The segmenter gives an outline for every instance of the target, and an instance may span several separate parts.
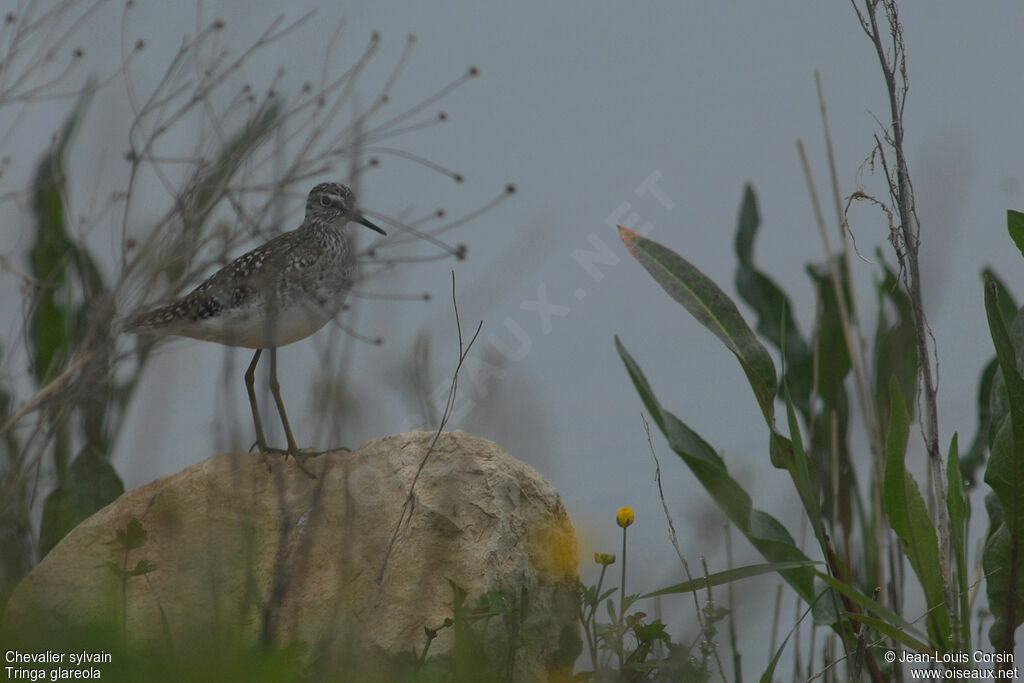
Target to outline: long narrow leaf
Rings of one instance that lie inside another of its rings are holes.
[[[885,510],[893,530],[901,540],[905,554],[923,589],[929,610],[928,629],[933,645],[944,652],[948,647],[949,623],[943,591],[939,561],[938,537],[918,487],[911,474],[906,470],[904,461],[909,431],[910,418],[898,383],[894,377],[890,384],[891,404],[888,435],[886,439],[883,493]]]
[[[882,269],[882,279],[876,286],[878,297],[878,314],[874,347],[874,364],[875,370],[874,393],[878,407],[879,424],[884,435],[888,429],[888,415],[885,411],[891,403],[889,392],[890,381],[895,378],[904,396],[913,396],[916,390],[918,375],[917,335],[909,296],[904,288],[899,285],[898,277],[882,259],[882,254],[880,249],[878,255]],[[886,311],[886,300],[890,303],[895,316],[891,321]],[[908,404],[907,409],[913,416],[913,406]]]
[[[993,356],[983,369],[979,379],[976,397],[977,409],[977,429],[975,435],[967,452],[960,460],[961,474],[966,486],[973,489],[977,484],[977,478],[976,471],[984,464],[988,451],[992,426],[992,412],[991,408],[994,384],[999,368],[997,359]]]
[[[812,566],[819,563],[809,560],[805,561],[766,563],[737,568],[714,573],[703,577],[671,586],[640,596],[642,598],[647,598],[672,594],[681,594],[729,583],[742,579],[769,573],[775,573],[797,568]]]
[[[896,642],[917,652],[926,653],[932,656],[936,655],[937,651],[926,643],[909,635],[902,630],[883,620],[860,613],[847,612],[843,614],[850,619],[861,623],[892,639]]]
[[[757,267],[754,260],[754,244],[761,221],[753,188],[748,183],[744,189],[743,197],[739,213],[734,244],[738,262],[735,277],[736,288],[740,296],[758,315],[757,332],[781,351],[785,348],[787,366],[785,375],[792,393],[793,402],[806,421],[810,421],[810,405],[809,400],[813,379],[812,358],[809,345],[800,334],[792,313],[793,308],[786,293],[766,274]]]
[[[32,206],[35,222],[35,240],[30,253],[30,264],[36,284],[33,293],[33,311],[30,323],[32,370],[37,385],[41,386],[56,373],[71,354],[76,335],[71,291],[69,287],[69,264],[77,249],[66,230],[66,179],[64,165],[65,157],[96,89],[91,81],[81,92],[71,112],[64,122],[57,140],[37,165],[32,186]],[[58,484],[64,483],[70,458],[71,438],[68,423],[54,420],[53,452],[54,468]],[[48,412],[47,417],[53,420],[56,413]],[[54,505],[48,509],[55,510],[60,506]]]
[[[788,531],[773,516],[754,508],[749,495],[735,479],[730,476],[723,461],[711,446],[680,420],[662,407],[652,391],[644,374],[616,336],[616,348],[645,406],[673,449],[681,458],[719,507],[769,562],[805,562],[809,559],[796,545]],[[780,571],[782,576],[806,602],[813,600],[813,576],[811,568],[797,568]]]
[[[861,614],[874,614],[903,633],[907,638],[911,638],[920,645],[922,649],[930,648],[924,641],[927,637],[920,633],[918,629],[894,612],[873,600],[852,586],[831,576],[819,570],[813,570],[816,576],[856,605],[862,610]]]
[[[619,225],[620,237],[633,256],[640,262],[671,297],[681,304],[703,325],[718,337],[738,359],[746,375],[768,424],[773,424],[775,395],[777,390],[777,377],[773,361],[742,317],[731,298],[691,263],[667,248]]]
[[[805,512],[811,522],[817,540],[820,546],[824,547],[824,529],[822,521],[818,496],[819,487],[812,476],[814,469],[813,464],[804,449],[801,434],[788,384],[788,378],[783,379],[783,392],[786,404],[788,422],[791,438],[792,457],[789,461],[793,464],[790,470],[793,482],[801,498]]]
[[[990,609],[994,618],[988,637],[993,646],[1004,652],[1012,652],[1016,627],[1024,620],[1024,510],[1024,381],[1017,367],[1015,350],[1001,313],[995,284],[988,279],[985,289],[985,305],[990,329],[1004,385],[1009,414],[998,430],[984,478],[998,500],[1002,521],[990,534],[983,553],[983,563]]]
[[[836,256],[832,267],[809,265],[807,271],[815,286],[818,305],[818,319],[812,340],[816,364],[816,391],[822,403],[812,424],[807,449],[817,469],[818,478],[822,485],[823,513],[833,527],[840,525],[847,529],[851,528],[854,504],[860,505],[856,471],[851,464],[848,446],[849,439],[850,405],[847,377],[852,367],[850,354],[844,329],[844,315],[837,290],[841,292],[846,310],[851,310],[850,280],[844,259]],[[834,282],[833,271],[838,275],[839,286]],[[832,482],[836,482],[840,485],[833,490]]]

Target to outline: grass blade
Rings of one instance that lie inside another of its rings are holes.
[[[641,599],[673,594],[680,594],[717,586],[746,578],[803,567],[809,567],[819,563],[810,560],[802,561],[766,563],[737,568],[714,573],[703,577],[671,586],[640,596]]]

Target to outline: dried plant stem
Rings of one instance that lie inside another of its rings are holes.
[[[458,382],[458,374],[482,328],[482,320],[478,325],[468,344],[464,342],[459,315],[455,291],[455,274],[453,270],[451,274],[452,286],[452,300],[455,314],[459,351],[459,358],[450,385],[447,400],[440,422],[428,447],[420,462],[409,488],[402,510],[402,515],[396,524],[377,577],[378,583],[382,580],[389,559],[402,527],[411,517],[415,503],[414,492],[415,486],[425,466],[448,422],[454,409]]]
[[[948,612],[953,613],[950,563],[950,529],[946,503],[947,495],[943,462],[938,440],[936,372],[933,375],[934,340],[924,312],[919,264],[920,226],[915,206],[913,190],[904,149],[903,111],[909,86],[907,76],[902,26],[895,0],[863,0],[864,8],[860,8],[855,0],[851,1],[863,29],[874,46],[884,76],[890,108],[891,124],[885,135],[886,145],[895,158],[895,179],[891,176],[887,165],[883,165],[889,186],[890,195],[899,217],[899,237],[902,249],[897,248],[897,255],[903,271],[903,280],[910,299],[915,330],[921,386],[920,399],[922,404],[922,434],[928,455],[930,480],[935,501],[933,513],[937,521],[940,546],[940,567],[944,600]],[[878,23],[876,11],[880,4],[884,10],[888,29],[885,33]],[[885,160],[886,150],[880,147],[881,156]]]
[[[664,513],[669,526],[669,534],[670,540],[681,563],[689,583],[693,584],[694,580],[687,561],[680,548],[674,523],[665,498],[661,478],[660,462],[653,445],[648,421],[641,412],[641,417],[650,451],[655,463],[655,479]],[[708,628],[695,590],[691,592],[694,602],[695,612],[702,634],[708,634]],[[725,681],[724,670],[716,648],[714,654],[720,677]],[[727,539],[727,551],[731,554],[731,541]],[[734,646],[734,655],[738,658],[738,652]],[[741,676],[737,667],[736,676]],[[728,535],[728,524],[725,529]]]
[[[802,140],[797,139],[796,144],[815,215],[816,222],[826,254],[826,259],[837,301],[843,334],[851,364],[858,398],[874,452],[880,456],[882,449],[868,388],[867,370],[860,356],[861,346],[857,344],[853,331],[855,323],[842,288],[842,280],[838,265],[835,261],[823,214],[806,153]]]

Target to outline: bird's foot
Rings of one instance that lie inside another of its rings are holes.
[[[305,463],[308,459],[320,455],[325,451],[317,451],[313,449],[282,449],[262,445],[257,442],[250,450],[251,453],[256,448],[269,470],[270,464],[268,457],[293,457],[299,469],[310,478],[317,479],[316,475],[306,468]]]

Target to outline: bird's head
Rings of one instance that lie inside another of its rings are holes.
[[[316,185],[309,193],[306,205],[306,222],[315,221],[333,222],[338,221],[355,221],[381,234],[386,234],[383,230],[366,219],[355,207],[355,195],[350,188],[342,184],[334,182],[327,182]]]

